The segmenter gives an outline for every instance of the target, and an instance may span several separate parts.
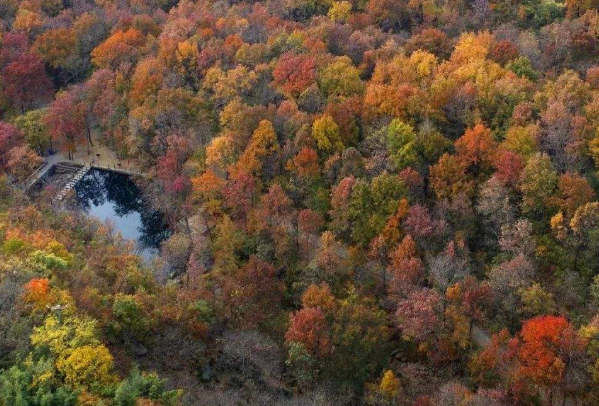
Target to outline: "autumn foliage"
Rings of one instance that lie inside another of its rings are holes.
[[[599,404],[599,2],[595,0],[234,0],[68,0],[6,0],[0,3],[0,382],[0,405],[64,405],[167,406],[187,404],[425,406],[562,406]],[[80,187],[60,200],[54,198],[70,181],[69,166],[85,162],[110,166],[113,171],[133,171],[139,197],[120,189],[108,196],[95,196],[96,178],[80,184],[101,208],[116,195],[132,202],[116,210],[123,220],[108,224],[89,218],[86,208],[76,204]],[[140,243],[158,247],[149,258],[138,256],[135,243],[118,234],[140,210]],[[162,218],[168,227],[154,242],[144,236]]]

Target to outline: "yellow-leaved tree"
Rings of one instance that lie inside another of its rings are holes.
[[[96,321],[90,320],[67,314],[62,316],[48,316],[43,325],[34,329],[31,339],[33,346],[40,350],[48,350],[52,356],[57,370],[63,377],[65,384],[75,389],[89,390],[93,387],[110,385],[116,382],[117,378],[113,371],[113,359],[108,349],[98,340],[97,325]]]

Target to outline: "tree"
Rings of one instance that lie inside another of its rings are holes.
[[[196,72],[198,65],[198,61],[199,53],[197,43],[191,40],[187,40],[179,43],[177,46],[176,57],[179,72],[184,76],[187,83],[195,89],[198,87],[198,80]]]
[[[49,65],[54,68],[59,68],[68,69],[74,65],[74,59],[78,57],[78,39],[74,30],[69,28],[60,27],[60,28],[51,29],[46,31],[37,37],[32,47],[35,52]]]
[[[272,172],[263,173],[263,169],[266,163],[266,159],[271,156],[279,150],[276,133],[271,122],[263,119],[253,133],[251,141],[239,159],[236,165],[236,169],[246,173],[257,175],[264,175],[273,176]]]
[[[413,340],[418,343],[426,341],[435,331],[440,326],[442,314],[441,299],[435,291],[426,288],[412,291],[405,299],[399,302],[395,316],[396,322],[406,340]]]
[[[331,116],[325,115],[314,121],[312,128],[312,136],[316,141],[319,149],[327,153],[338,151],[339,152],[344,149],[344,144],[340,134],[339,128]]]
[[[519,220],[511,224],[504,224],[501,228],[501,236],[499,242],[500,248],[505,252],[515,255],[521,254],[531,258],[534,256],[536,245],[533,234],[532,222],[526,220]]]
[[[546,152],[552,156],[557,167],[561,170],[573,170],[576,162],[576,151],[573,145],[575,142],[574,137],[574,133],[571,128],[573,120],[572,114],[565,103],[559,101],[551,100],[542,116],[542,121],[541,144]]]
[[[469,369],[474,380],[478,384],[488,387],[494,384],[498,383],[505,371],[509,369],[508,348],[510,337],[508,329],[504,329],[499,332],[492,335],[488,344],[478,353],[474,355],[469,364]]]
[[[208,169],[200,175],[191,179],[192,187],[192,198],[200,201],[211,215],[219,214],[222,210],[222,193],[225,183],[223,179],[214,173],[211,169]]]
[[[78,16],[73,23],[73,28],[76,32],[80,49],[81,55],[88,55],[106,36],[106,28],[101,19],[95,12],[84,12]]]
[[[312,238],[317,235],[324,222],[322,216],[318,213],[310,209],[304,209],[299,212],[297,217],[298,237],[298,241],[302,254],[307,256],[310,254],[311,242]]]
[[[330,355],[330,343],[329,339],[330,333],[323,311],[319,308],[310,307],[306,307],[291,315],[289,327],[285,335],[287,345],[294,343],[301,343],[308,353],[317,360],[321,360]]]
[[[65,384],[74,389],[89,390],[93,387],[112,385],[116,381],[116,377],[113,373],[113,359],[108,349],[97,339],[97,323],[90,320],[73,317],[68,317],[60,322],[54,315],[46,318],[43,325],[34,329],[31,340],[34,347],[44,350],[49,351],[53,358],[57,370],[63,375]]]
[[[556,310],[556,305],[553,294],[546,291],[540,284],[536,283],[525,289],[521,289],[520,294],[522,305],[521,312],[528,317],[530,317],[547,314],[553,314]]]
[[[352,224],[351,237],[354,242],[366,247],[376,235],[378,235],[385,227],[390,217],[397,212],[401,199],[406,197],[406,189],[401,179],[396,175],[389,174],[385,172],[373,178],[369,185],[365,180],[360,180],[353,186],[347,214]]]
[[[167,406],[175,406],[178,402],[182,394],[180,390],[166,390],[166,381],[162,379],[155,373],[146,373],[140,372],[138,368],[134,367],[127,378],[120,382],[115,390],[114,399],[115,406],[134,406],[143,404],[144,400],[150,400],[160,402],[159,404]],[[153,405],[148,402],[148,406]]]
[[[303,147],[297,154],[293,159],[293,169],[299,176],[304,177],[315,177],[319,175],[320,169],[319,163],[318,156],[317,152],[313,149],[308,147]]]
[[[469,345],[472,339],[472,329],[475,322],[483,322],[486,318],[487,310],[491,308],[493,297],[492,287],[486,282],[480,282],[471,276],[467,276],[465,279],[448,288],[446,293],[447,298],[458,314],[466,317],[468,322],[467,345]],[[458,332],[458,328],[455,328],[454,337]],[[451,313],[451,308],[445,313]]]
[[[509,344],[514,350],[514,356],[517,361],[516,372],[520,378],[545,387],[549,390],[551,396],[558,384],[563,383],[568,374],[573,372],[579,366],[583,351],[583,343],[576,330],[563,316],[539,316],[524,322],[518,335]]]
[[[6,93],[14,106],[18,106],[22,113],[33,107],[34,102],[49,96],[52,90],[52,86],[48,78],[42,61],[35,55],[28,53],[23,53],[17,57],[2,70],[2,77],[4,80]]]
[[[386,365],[388,356],[387,350],[389,343],[389,331],[385,313],[377,307],[372,299],[359,297],[354,290],[350,288],[348,298],[339,301],[339,305],[333,313],[332,336],[332,345],[335,350],[330,361],[326,363],[324,373],[340,384],[348,384],[356,388],[361,388],[366,379],[374,374],[380,374],[384,365]]]
[[[37,110],[31,110],[15,119],[15,124],[16,126],[24,136],[25,140],[29,145],[33,149],[41,155],[48,147],[52,148],[52,139],[48,133],[45,123],[46,109],[39,109]]]
[[[27,37],[24,33],[16,32],[6,32],[2,38],[2,47],[0,51],[0,66],[3,68],[18,59],[20,56],[29,52],[29,42]]]
[[[420,32],[415,34],[410,37],[406,45],[407,52],[412,53],[419,50],[423,50],[431,53],[440,58],[444,59],[449,56],[451,50],[450,39],[444,32],[436,28],[425,28]]]
[[[455,197],[459,194],[469,195],[473,190],[473,184],[466,173],[468,163],[454,156],[444,154],[435,165],[430,168],[430,183],[438,199],[451,198]]]
[[[539,126],[532,124],[525,126],[517,125],[509,128],[501,145],[504,149],[521,155],[525,157],[528,157],[533,154],[538,150],[538,140]]]
[[[481,124],[477,124],[476,126],[466,131],[463,136],[456,141],[455,146],[458,154],[469,166],[475,173],[488,169],[492,163],[494,155],[496,151],[496,144],[492,137],[491,130],[485,127]]]
[[[119,30],[115,32],[103,42],[94,49],[91,53],[92,60],[95,65],[101,68],[107,68],[116,69],[121,63],[128,62],[135,62],[138,55],[146,40],[142,32],[133,28],[131,28],[125,31]]]
[[[411,236],[407,235],[402,241],[391,253],[389,257],[389,270],[391,275],[391,279],[389,289],[391,295],[396,296],[401,296],[414,288],[424,278],[424,267],[421,260],[417,256],[415,243]]]
[[[25,300],[40,309],[43,309],[49,302],[49,280],[46,278],[34,278],[27,283],[24,287],[25,293]]]
[[[378,383],[371,384],[367,384],[367,389],[366,399],[369,405],[392,405],[397,403],[402,390],[400,379],[395,374],[392,370],[386,370]]]
[[[321,236],[319,244],[312,261],[306,270],[307,275],[303,279],[305,284],[326,282],[331,287],[334,292],[338,292],[346,281],[348,271],[344,266],[344,261],[340,254],[340,245],[335,239],[333,235],[330,231],[324,231]]]
[[[327,104],[324,113],[331,116],[339,128],[340,133],[345,145],[357,145],[360,137],[361,131],[363,104],[361,96],[352,96],[354,97],[344,98]]]
[[[510,200],[510,196],[507,189],[497,176],[493,176],[486,182],[482,186],[478,203],[476,207],[477,211],[483,218],[483,224],[486,226],[485,233],[491,242],[497,242],[499,238],[502,226],[510,224],[515,220],[515,209]]]
[[[553,204],[557,206],[559,210],[565,214],[567,218],[571,218],[579,207],[594,200],[594,193],[586,178],[575,173],[566,173],[559,176],[558,183],[558,189],[556,195],[551,199]]]
[[[214,137],[206,148],[206,165],[211,167],[215,170],[220,170],[220,172],[224,172],[229,166],[235,162],[235,154],[233,142],[231,137],[226,135]]]
[[[297,54],[289,52],[282,55],[279,59],[273,71],[273,80],[276,85],[280,86],[283,91],[295,97],[299,96],[303,92],[313,84],[315,83],[316,77],[315,61],[311,56],[304,54]]]
[[[245,264],[226,279],[223,288],[225,311],[227,318],[232,322],[243,327],[253,328],[274,318],[280,310],[283,290],[282,282],[277,277],[277,272],[272,265],[259,259],[255,256],[251,256]]]
[[[310,209],[304,209],[299,212],[298,217],[298,228],[300,232],[307,234],[315,234],[319,230],[323,223],[322,216],[316,212]]]
[[[331,206],[330,215],[332,219],[331,222],[331,227],[338,236],[348,239],[351,232],[350,225],[350,217],[348,211],[353,188],[356,183],[356,179],[353,177],[346,177],[339,182],[333,189],[331,193]]]
[[[137,64],[131,80],[131,90],[129,96],[129,102],[131,106],[137,106],[143,104],[144,100],[149,97],[157,94],[162,84],[164,73],[164,67],[161,61],[156,58],[147,58],[142,60]]]
[[[514,152],[505,150],[499,150],[495,155],[493,165],[496,171],[494,175],[498,180],[508,186],[515,188],[519,182],[524,165],[521,156]]]
[[[412,166],[417,163],[418,159],[416,148],[416,136],[412,127],[398,119],[394,119],[387,128],[387,149],[390,156],[394,161],[398,170],[401,170],[409,166]]]
[[[335,1],[331,7],[328,12],[328,17],[333,21],[342,23],[346,22],[349,18],[351,14],[352,10],[352,3],[348,1]]]
[[[462,383],[451,381],[441,386],[435,394],[431,404],[435,405],[458,406],[468,402],[472,395],[468,389]]]
[[[274,227],[277,225],[284,225],[290,223],[290,216],[292,209],[292,201],[285,193],[281,186],[275,183],[271,186],[266,194],[262,196],[261,202],[262,206],[261,214],[262,220],[266,223],[267,227]]]
[[[112,306],[112,310],[115,320],[111,325],[111,329],[113,334],[117,335],[129,340],[143,341],[146,337],[151,327],[151,321],[144,313],[137,298],[134,295],[116,294]]]
[[[239,252],[245,241],[245,235],[233,222],[229,217],[225,215],[216,226],[211,246],[214,259],[214,269],[216,273],[229,274],[233,272],[238,268],[240,261],[239,256]]]
[[[501,65],[504,65],[519,56],[519,51],[517,46],[512,42],[508,40],[502,40],[494,43],[490,51],[489,57]]]
[[[569,224],[573,232],[574,242],[574,246],[577,250],[575,254],[577,259],[575,266],[584,272],[587,277],[595,274],[598,265],[594,259],[599,252],[599,241],[597,237],[599,234],[599,202],[592,202],[581,206],[577,209]]]
[[[47,115],[45,117],[45,123],[52,138],[58,140],[66,151],[71,160],[78,143],[85,142],[84,133],[86,129],[85,113],[86,113],[84,104],[76,100],[76,96],[70,91],[59,93],[48,109]]]
[[[56,363],[57,368],[64,376],[65,383],[71,387],[77,389],[94,385],[99,385],[106,386],[113,383],[115,379],[111,374],[113,366],[113,359],[108,349],[103,345],[92,346],[84,345],[73,349],[59,358]]]
[[[36,153],[27,146],[22,146],[18,147],[15,147],[10,150],[7,155],[8,161],[7,159],[6,165],[7,171],[17,178],[19,180],[23,180],[35,170],[39,166],[41,159]]]
[[[47,362],[41,361],[35,363],[16,365],[5,371],[0,372],[0,401],[3,405],[26,406],[42,406],[48,404],[53,404],[63,406],[75,406],[77,403],[78,393],[75,391],[59,384],[52,379],[45,379],[48,375],[52,376],[53,371],[51,366],[47,365]],[[45,378],[43,374],[47,374]]]
[[[367,12],[380,27],[384,30],[398,32],[403,29],[407,29],[410,27],[411,23],[408,11],[407,3],[390,0],[370,0],[367,5]]]
[[[434,245],[437,239],[443,235],[447,229],[447,222],[443,219],[435,219],[431,214],[427,207],[419,204],[417,204],[410,207],[406,217],[403,223],[405,230],[418,241],[423,248],[428,248]]]
[[[41,10],[32,9],[26,6],[21,6],[18,10],[13,24],[13,28],[18,31],[22,31],[26,33],[31,37],[40,31],[42,24],[42,19]]]
[[[288,348],[288,355],[285,363],[290,368],[292,376],[296,379],[298,388],[303,388],[309,386],[314,380],[317,374],[317,364],[315,359],[311,356],[302,343],[294,341],[287,344]]]
[[[549,157],[545,154],[536,154],[530,158],[522,173],[520,189],[523,195],[522,202],[522,210],[535,218],[543,217],[548,212],[547,207],[550,199],[554,192],[557,185],[557,174]]]
[[[575,18],[583,15],[587,10],[595,8],[599,5],[595,0],[566,0],[565,5],[566,5],[567,15],[568,18]]]
[[[225,72],[218,66],[210,68],[206,73],[203,83],[203,87],[211,92],[219,105],[223,105],[237,98],[242,98],[247,97],[257,84],[259,79],[258,75],[255,70],[250,70],[244,66],[240,65]]]
[[[325,67],[319,72],[318,79],[319,86],[325,95],[333,99],[340,96],[344,96],[349,97],[356,94],[362,94],[364,90],[364,86],[360,78],[358,69],[354,67],[350,58],[346,56],[342,56],[335,59],[332,63]]]
[[[254,195],[256,187],[254,177],[249,174],[242,172],[235,172],[227,182],[222,191],[224,198],[225,206],[231,210],[231,213],[234,219],[241,219],[245,220],[248,213],[254,203]]]
[[[21,132],[14,126],[8,123],[0,122],[0,166],[6,166],[8,162],[8,154],[11,149],[15,147],[21,146],[22,139],[23,137]]]
[[[430,258],[428,264],[429,278],[435,288],[439,291],[443,293],[452,285],[458,282],[468,275],[469,271],[468,264],[468,259],[464,257],[464,246],[460,244],[456,244],[454,241],[450,241],[442,252]]]

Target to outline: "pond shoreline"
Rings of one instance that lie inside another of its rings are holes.
[[[65,159],[54,161],[46,161],[33,173],[24,181],[24,188],[26,191],[32,188],[39,182],[54,168],[58,165],[70,165],[80,167],[88,166],[92,169],[104,170],[130,176],[134,176],[145,177],[149,175],[140,171],[136,171],[119,167],[116,165],[112,167],[93,163],[87,164]]]
[[[80,210],[87,215],[98,219],[103,222],[109,222],[123,238],[134,241],[138,248],[138,253],[146,259],[150,260],[159,254],[161,243],[173,233],[167,225],[162,214],[152,208],[150,204],[145,200],[141,188],[136,184],[135,179],[146,175],[132,172],[119,168],[105,168],[98,166],[85,166],[69,161],[60,161],[45,170],[43,176],[28,189],[28,194],[34,199],[45,190],[54,207],[75,210]]]

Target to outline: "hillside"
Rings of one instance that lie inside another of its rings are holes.
[[[566,406],[599,405],[599,0],[0,0],[0,406],[268,406]],[[88,212],[103,212],[117,199],[111,215],[129,220],[103,223]],[[126,226],[136,227],[137,241],[122,238]]]

